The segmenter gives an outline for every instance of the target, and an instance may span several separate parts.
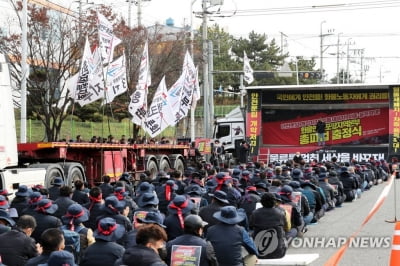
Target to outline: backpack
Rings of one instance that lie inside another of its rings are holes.
[[[68,251],[74,255],[75,261],[77,264],[80,260],[81,255],[83,252],[88,246],[88,241],[86,236],[87,234],[87,228],[86,228],[82,226],[76,226],[75,231],[69,230],[65,225],[61,227],[61,229],[63,233],[65,241],[65,246],[64,250]]]
[[[307,189],[303,189],[302,191],[303,195],[307,198],[310,208],[314,210],[316,206],[316,200],[314,194],[311,190]]]

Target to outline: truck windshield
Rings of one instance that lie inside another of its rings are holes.
[[[226,137],[224,136],[229,136],[230,134],[230,125],[219,125],[217,130],[216,137],[217,138]]]

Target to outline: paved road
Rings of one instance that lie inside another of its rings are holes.
[[[370,190],[363,193],[361,199],[351,203],[345,203],[342,208],[338,208],[328,213],[321,219],[317,225],[308,226],[309,230],[304,236],[304,238],[294,242],[287,251],[287,254],[306,253],[318,253],[320,258],[311,264],[316,266],[323,265],[341,248],[340,242],[356,233],[356,237],[353,241],[353,246],[346,249],[343,256],[338,265],[360,266],[371,265],[388,265],[390,257],[392,237],[395,224],[385,222],[386,219],[391,220],[395,219],[394,204],[394,185],[396,185],[397,201],[400,200],[400,179],[396,179],[393,184],[386,199],[378,210],[367,223],[363,227],[362,225],[368,215],[384,189],[388,185],[388,181],[376,186]],[[400,219],[400,202],[397,205],[397,218]],[[301,246],[306,244],[306,248]]]

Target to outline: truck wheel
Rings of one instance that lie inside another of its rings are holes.
[[[70,169],[69,175],[68,184],[70,187],[73,187],[73,185],[76,180],[82,180],[83,182],[85,181],[83,175],[81,171],[78,167],[72,167],[74,168]]]
[[[174,169],[180,171],[182,173],[184,172],[184,168],[185,168],[184,164],[182,160],[178,158],[179,159],[176,159],[174,167]]]
[[[48,188],[52,186],[54,178],[57,177],[62,177],[63,179],[63,173],[62,173],[60,168],[56,167],[49,166],[46,171],[46,179],[45,184],[46,188]]]
[[[147,168],[146,168],[150,173],[150,178],[153,179],[155,178],[158,172],[158,168],[157,163],[153,160],[149,160],[147,164]]]
[[[161,159],[159,170],[160,168],[160,171],[168,172],[166,171],[169,170],[171,168],[169,163],[168,160],[164,159],[162,161]]]

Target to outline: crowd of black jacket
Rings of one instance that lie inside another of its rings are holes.
[[[79,180],[74,183],[74,189],[64,184],[62,179],[56,178],[52,187],[48,189],[38,185],[31,188],[22,185],[13,196],[4,189],[0,191],[0,254],[3,265],[51,265],[48,259],[62,260],[66,250],[72,254],[74,263],[81,265],[171,265],[171,245],[198,245],[203,247],[200,265],[243,265],[246,256],[253,256],[264,259],[283,257],[295,237],[303,237],[311,224],[316,224],[327,212],[360,198],[363,192],[387,180],[393,169],[386,161],[372,158],[367,162],[337,162],[335,158],[331,161],[322,163],[316,162],[305,163],[300,157],[285,163],[271,163],[253,162],[230,169],[219,169],[209,164],[201,164],[201,169],[189,167],[182,173],[172,169],[167,172],[160,171],[154,179],[143,173],[136,179],[125,172],[115,183],[107,176],[103,177],[103,183],[90,188]],[[136,239],[138,232],[142,236],[145,229],[140,229],[147,224],[156,225],[163,233],[158,240],[167,243],[155,251],[150,248],[151,239]],[[58,229],[64,236],[64,246],[49,245],[50,228]],[[72,231],[80,235],[79,251],[70,246]],[[27,217],[33,217],[35,222],[31,233],[28,229]],[[198,228],[189,225],[198,218],[201,222]],[[197,218],[185,219],[194,214]]]

